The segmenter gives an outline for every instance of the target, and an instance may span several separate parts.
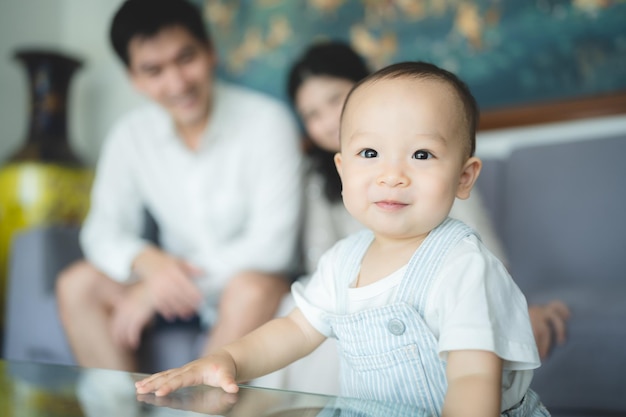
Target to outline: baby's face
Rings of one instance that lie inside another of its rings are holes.
[[[457,194],[460,178],[467,159],[465,143],[467,133],[461,103],[450,87],[440,81],[406,78],[379,80],[363,85],[353,92],[343,116],[341,130],[341,152],[336,157],[337,168],[342,179],[344,205],[355,218],[379,235],[397,238],[423,237],[446,218]]]

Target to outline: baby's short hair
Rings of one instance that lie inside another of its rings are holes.
[[[349,93],[344,103],[344,111],[352,95],[360,86],[384,79],[409,78],[432,80],[437,80],[442,82],[451,87],[461,101],[464,111],[465,120],[468,132],[468,157],[474,155],[476,146],[476,132],[479,120],[479,107],[468,86],[454,74],[433,64],[419,61],[413,62],[407,61],[387,66],[373,73],[356,84]]]

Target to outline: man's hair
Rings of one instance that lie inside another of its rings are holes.
[[[344,104],[344,111],[353,92],[355,91],[362,85],[385,79],[410,78],[429,80],[437,80],[442,82],[451,87],[461,101],[463,107],[465,120],[468,130],[468,156],[474,156],[476,145],[476,132],[479,120],[479,107],[474,97],[466,84],[454,74],[433,64],[419,61],[417,62],[402,62],[388,66],[372,74],[355,85],[348,95]]]
[[[110,40],[114,50],[123,63],[128,67],[130,63],[128,48],[130,42],[134,37],[147,38],[153,37],[162,30],[174,26],[179,26],[189,31],[192,36],[209,47],[211,47],[211,40],[206,25],[199,8],[185,0],[127,0],[120,7],[113,18],[110,30]]]

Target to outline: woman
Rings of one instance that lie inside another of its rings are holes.
[[[292,65],[288,80],[288,95],[304,126],[310,166],[307,176],[305,203],[306,211],[302,245],[306,262],[306,272],[309,276],[314,271],[320,256],[336,242],[362,227],[344,209],[341,198],[341,185],[333,160],[334,154],[339,151],[339,121],[344,100],[354,84],[370,73],[363,59],[346,44],[339,42],[326,42],[313,45]],[[563,343],[565,339],[565,327],[569,314],[568,307],[556,300],[544,305],[529,306],[529,312],[540,356],[545,359],[553,343]],[[506,255],[494,230],[478,193],[474,190],[469,200],[456,200],[450,215],[463,221],[477,230],[486,246],[506,264]]]

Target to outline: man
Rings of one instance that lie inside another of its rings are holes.
[[[81,244],[86,258],[62,272],[56,287],[62,321],[77,361],[83,366],[130,370],[136,370],[135,354],[143,331],[158,313],[167,320],[186,319],[198,314],[210,330],[206,352],[244,335],[272,317],[290,285],[286,278],[292,265],[299,218],[299,195],[300,155],[298,150],[297,127],[286,109],[260,94],[213,80],[217,57],[199,10],[184,0],[127,0],[113,18],[110,35],[114,49],[124,63],[133,86],[155,103],[125,115],[116,125],[104,144],[96,174],[90,212],[81,232]],[[141,238],[145,208],[152,214],[159,228],[160,248]]]

